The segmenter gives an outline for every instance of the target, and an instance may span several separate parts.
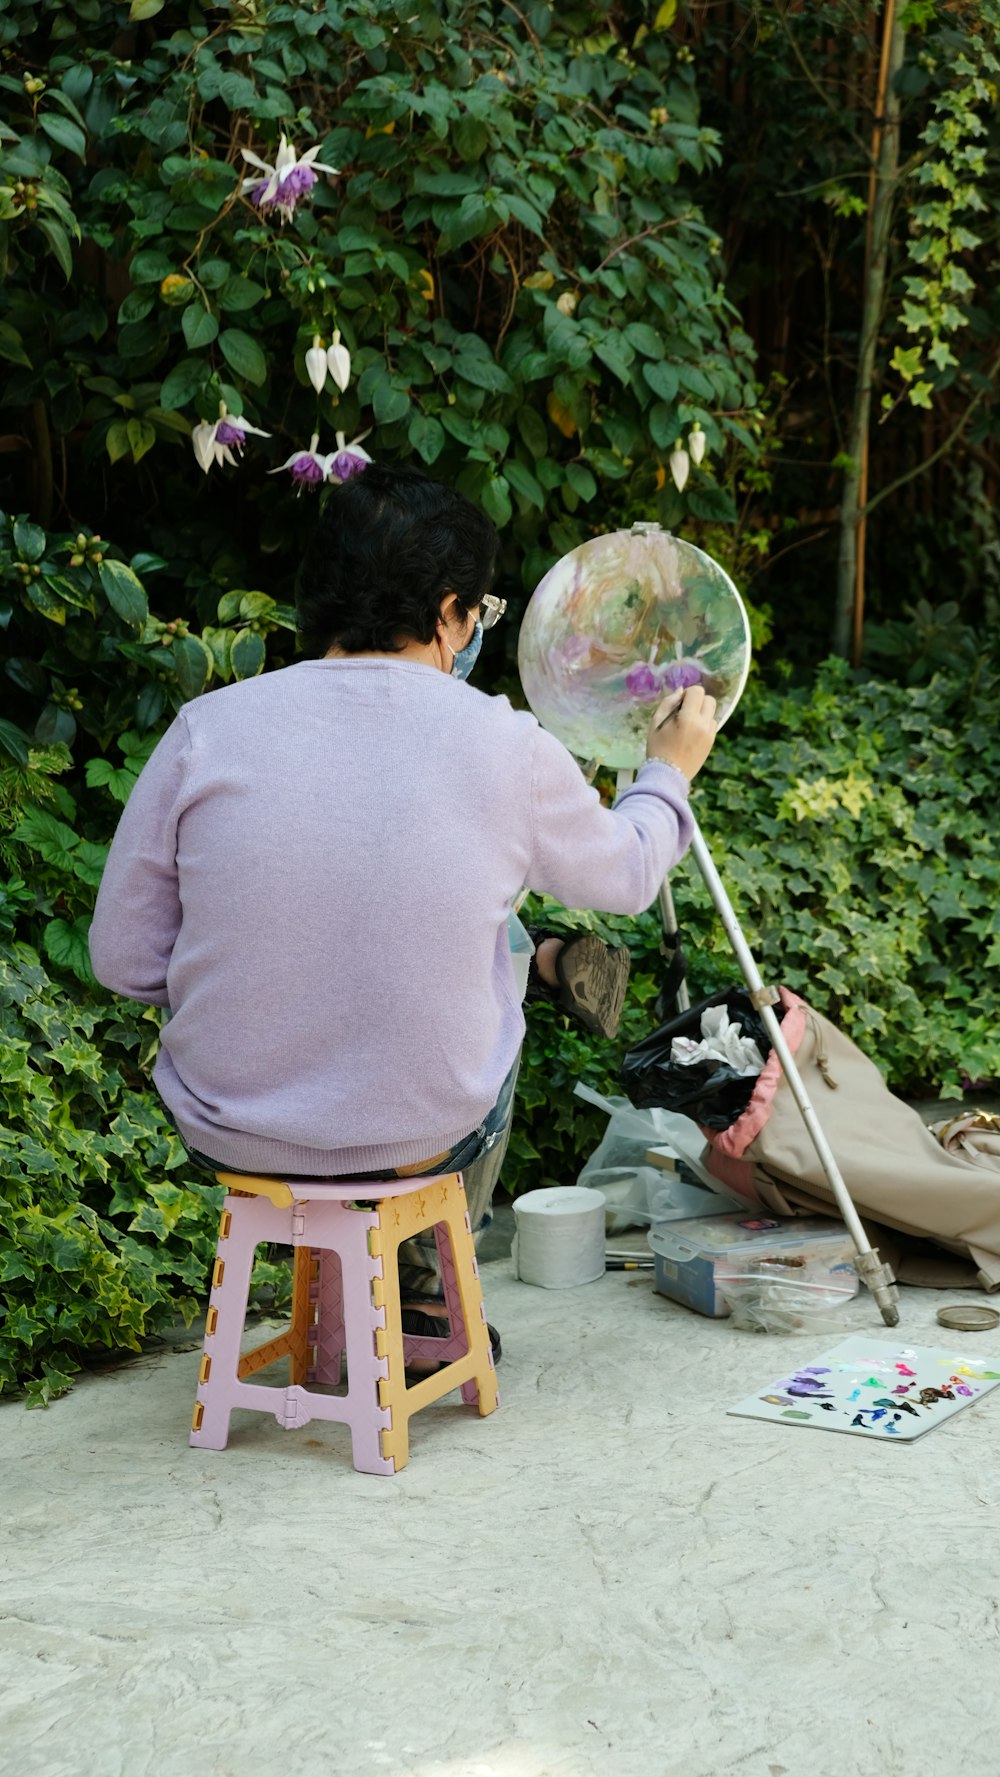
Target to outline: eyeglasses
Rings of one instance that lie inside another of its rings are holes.
[[[507,601],[490,594],[484,594],[480,602],[480,620],[484,631],[488,630],[495,626],[506,611]]]

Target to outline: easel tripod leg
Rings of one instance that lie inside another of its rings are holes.
[[[887,1327],[899,1323],[898,1296],[892,1273],[871,1246],[773,1009],[777,991],[765,987],[700,829],[695,825],[691,849],[734,951],[755,1006],[759,1012],[809,1134],[840,1213],[856,1247],[858,1271],[874,1297]]]

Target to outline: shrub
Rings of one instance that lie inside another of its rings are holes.
[[[222,1190],[194,1173],[148,1082],[143,1062],[155,1046],[157,1024],[135,1008],[90,1004],[50,979],[30,946],[16,942],[0,954],[0,1165],[4,1181],[0,1220],[0,1390],[25,1385],[29,1405],[40,1405],[67,1389],[84,1353],[140,1348],[140,1338],[181,1315],[189,1321],[203,1296]]]

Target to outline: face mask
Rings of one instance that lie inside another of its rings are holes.
[[[472,636],[468,644],[461,651],[455,652],[452,648],[453,658],[450,675],[462,680],[468,679],[481,651],[483,640],[483,625],[477,618]]]

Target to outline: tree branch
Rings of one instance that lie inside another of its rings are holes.
[[[920,463],[883,488],[862,506],[859,516],[865,517],[897,490],[926,471],[947,452],[966,427],[972,415],[986,396],[990,393],[1000,366],[1000,353],[998,353],[987,374],[987,381],[967,406],[958,422],[939,447]]]
[[[682,215],[654,225],[627,239],[615,247],[595,269],[594,277],[615,257],[640,241],[646,238],[657,234],[670,227],[679,225],[691,219],[693,212],[687,212]]]

